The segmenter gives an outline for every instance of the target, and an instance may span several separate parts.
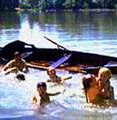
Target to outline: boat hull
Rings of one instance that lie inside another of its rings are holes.
[[[100,55],[91,53],[87,53],[78,51],[74,51],[61,49],[54,48],[56,49],[48,48],[36,48],[35,46],[27,44],[27,43],[17,40],[15,41],[10,43],[2,48],[1,47],[0,54],[1,58],[3,58],[9,61],[9,60],[13,59],[13,55],[15,51],[19,51],[19,52],[28,54],[29,52],[33,52],[25,57],[26,61],[30,62],[34,61],[33,62],[45,61],[49,64],[45,66],[47,67],[60,58],[66,54],[71,54],[70,58],[64,62],[64,66],[69,67],[67,66],[72,66],[81,67],[78,69],[85,70],[88,72],[95,73],[95,71],[97,72],[99,68],[109,63],[109,62],[114,63],[116,63],[117,61],[117,57],[115,57]],[[117,73],[117,65],[113,66],[108,65],[107,67],[109,67],[112,71],[113,73]],[[78,70],[73,70],[74,72]],[[28,45],[28,47],[25,46]]]

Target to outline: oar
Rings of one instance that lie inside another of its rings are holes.
[[[97,74],[100,68],[105,67],[110,69],[112,73],[112,74],[116,74],[117,72],[116,73],[117,69],[117,64],[107,64],[103,66],[91,67],[87,67],[81,70],[83,70],[87,72],[85,73],[90,73]]]
[[[24,59],[31,55],[33,52],[34,51],[29,51],[31,52],[25,52],[21,54],[21,57]]]
[[[63,81],[68,80],[72,78],[72,76],[67,77],[63,78]]]
[[[41,66],[32,64],[31,63],[27,63],[27,66],[31,68],[39,69],[44,70],[48,70],[48,67]]]
[[[95,67],[87,67],[81,70],[86,71],[86,73],[91,73],[96,74],[98,71],[102,66],[99,66]]]
[[[44,37],[44,38],[56,45],[57,45],[58,48],[62,48],[63,49],[70,52],[71,54],[67,55],[69,56],[70,55],[71,57],[72,54],[70,51],[71,50],[69,50],[63,46],[57,43],[49,38],[45,36]],[[78,72],[80,72],[85,74],[88,73],[84,70],[79,69]],[[74,70],[74,72],[75,72],[75,71]]]
[[[43,37],[52,43],[56,45],[57,45],[58,48],[61,48],[65,50],[69,50],[68,49],[64,47],[61,45],[60,45],[54,41],[45,36]]]
[[[49,65],[48,67],[39,65],[31,64],[32,63],[27,63],[27,66],[31,68],[43,70],[48,70],[49,69]],[[80,69],[79,69],[76,71],[78,72],[69,70],[59,67],[61,68],[55,68],[57,69],[61,70],[59,69],[63,70],[63,69],[68,71],[71,72],[76,73],[80,73],[87,74],[88,72],[84,70]]]
[[[71,57],[71,54],[67,54],[69,55],[65,55],[59,59],[49,66],[50,69],[55,69],[56,68],[67,60]]]

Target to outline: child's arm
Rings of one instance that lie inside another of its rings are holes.
[[[3,68],[3,71],[7,71],[6,70],[13,67],[13,60],[9,61]]]
[[[36,104],[37,103],[37,99],[36,96],[33,96],[32,101],[33,104]]]
[[[110,97],[110,92],[105,85],[104,88],[103,86],[100,90],[99,88],[98,94],[99,96],[105,99],[109,99]]]
[[[32,96],[31,101],[32,99],[32,104],[35,105],[40,105],[40,96],[36,93]]]
[[[59,94],[61,94],[61,92],[57,92],[55,93],[46,93],[50,96],[55,96]]]
[[[110,88],[110,97],[111,99],[115,99],[114,94],[114,89],[111,85]]]

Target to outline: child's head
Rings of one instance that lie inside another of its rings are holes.
[[[22,58],[21,57],[21,53],[17,51],[14,53],[14,57],[15,61],[20,62]]]
[[[47,73],[49,76],[52,75],[56,75],[56,73],[55,69],[49,69],[48,68]]]
[[[20,56],[21,55],[20,52],[16,51],[14,54],[14,57]]]
[[[82,80],[82,82],[84,89],[89,89],[91,87],[96,85],[96,80],[94,76],[92,75],[89,75],[85,76]]]
[[[47,86],[45,82],[39,82],[37,85],[37,91],[38,91],[40,96],[44,94],[46,91],[47,90]]]
[[[110,79],[112,75],[110,69],[103,67],[101,68],[100,69],[98,73],[98,76],[99,80],[106,81]]]
[[[47,86],[45,82],[40,82],[37,84],[37,88],[44,87],[42,88],[47,89]]]

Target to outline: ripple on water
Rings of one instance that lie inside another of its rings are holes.
[[[37,82],[42,81],[46,81],[47,75],[46,76],[46,71],[42,71],[38,70],[30,69],[30,72],[25,75],[26,77],[26,81],[22,81],[22,82],[17,81],[14,75],[15,74],[12,74],[5,76],[2,74],[0,74],[0,118],[15,118],[22,119],[26,118],[30,120],[32,119],[39,118],[39,120],[49,120],[53,119],[60,120],[78,120],[76,119],[85,120],[95,120],[93,119],[99,120],[103,120],[101,119],[107,120],[111,120],[111,119],[115,120],[117,117],[117,108],[98,108],[89,104],[86,104],[85,99],[85,97],[83,93],[82,86],[81,82],[82,74],[71,74],[67,72],[61,72],[57,71],[58,74],[66,76],[72,76],[72,79],[66,81],[64,84],[65,91],[61,94],[57,96],[51,97],[52,103],[43,108],[41,112],[37,110],[33,110],[35,109],[31,106],[31,98],[33,94],[36,89],[36,86]],[[114,76],[111,82],[114,87],[115,87],[115,91],[117,90],[116,87],[116,76]],[[59,92],[59,87],[57,87],[57,88]],[[115,97],[117,96],[115,93]]]

